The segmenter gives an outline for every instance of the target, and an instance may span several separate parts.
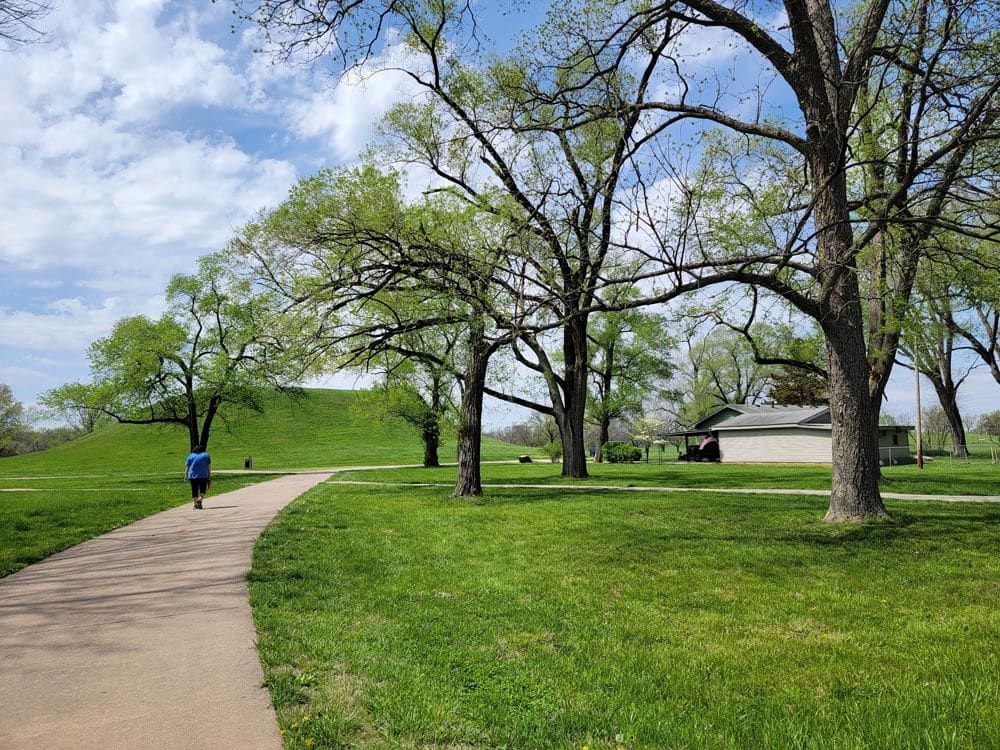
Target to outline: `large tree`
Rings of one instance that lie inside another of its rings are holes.
[[[287,301],[286,312],[303,321],[300,348],[324,368],[357,367],[385,357],[409,359],[448,374],[458,382],[460,393],[457,421],[459,468],[454,495],[462,497],[481,495],[480,454],[483,403],[488,363],[493,354],[519,334],[519,319],[532,316],[535,303],[517,295],[522,286],[512,274],[507,250],[515,238],[508,234],[508,225],[445,191],[410,201],[404,195],[399,172],[382,172],[369,164],[356,168],[322,172],[297,184],[288,199],[245,230],[234,244],[234,250],[274,292]]]
[[[121,319],[109,335],[94,342],[89,349],[92,382],[66,384],[43,395],[42,404],[61,411],[91,411],[124,424],[178,424],[186,429],[190,448],[200,444],[207,448],[217,416],[228,406],[259,410],[263,388],[289,382],[299,370],[294,359],[278,354],[277,341],[284,338],[272,299],[230,273],[221,254],[202,257],[197,274],[173,276],[167,287],[167,312],[156,320],[141,315]]]
[[[934,265],[936,278],[944,278],[952,294],[949,305],[940,307],[947,329],[965,341],[965,346],[986,366],[996,383],[1000,386],[1000,242],[969,242],[967,238],[957,237],[946,246],[947,257]],[[957,244],[959,252],[953,252]],[[954,256],[960,260],[955,263]]]
[[[371,350],[365,361],[364,371],[379,375],[380,381],[372,390],[361,395],[360,406],[370,416],[384,415],[401,419],[417,430],[424,447],[423,466],[428,467],[440,466],[439,452],[442,430],[450,413],[454,408],[452,396],[456,383],[456,366],[454,358],[458,349],[460,329],[454,326],[425,328],[400,334],[397,340]]]
[[[959,403],[958,391],[973,369],[973,364],[962,363],[956,357],[963,347],[952,324],[957,318],[953,307],[954,299],[951,295],[948,284],[938,280],[938,283],[921,283],[921,292],[908,318],[899,349],[910,362],[903,362],[904,366],[915,369],[931,382],[951,434],[953,455],[964,457],[968,455],[965,426]]]
[[[582,476],[582,384],[588,314],[607,306],[600,287],[646,277],[650,295],[635,304],[663,302],[685,290],[737,281],[781,297],[816,323],[825,335],[833,437],[833,487],[827,519],[841,521],[885,516],[878,488],[877,416],[919,259],[935,226],[982,237],[993,232],[980,213],[949,210],[957,202],[972,207],[992,186],[996,151],[984,145],[997,137],[997,1],[871,0],[852,6],[820,1],[784,3],[785,19],[776,20],[768,6],[703,0],[635,5],[588,3],[559,6],[536,44],[514,60],[477,68],[466,63],[475,41],[472,5],[435,3],[274,1],[254,4],[254,16],[286,52],[336,49],[348,65],[367,58],[383,41],[382,30],[401,26],[415,62],[404,71],[431,100],[398,110],[396,129],[409,153],[475,204],[519,220],[534,240],[538,288],[547,291],[554,316],[564,322],[563,373],[548,365],[544,345],[524,335],[525,363],[545,375],[555,416],[564,432],[564,473]],[[748,88],[738,74],[705,76],[693,37],[707,28],[758,59],[763,71]],[[684,137],[696,142],[705,164],[676,205],[684,221],[663,221],[671,183],[690,177]],[[504,203],[494,205],[480,194],[482,172],[502,188]],[[711,127],[738,135],[712,144],[704,138]],[[786,98],[769,102],[772,90]]]
[[[753,350],[744,337],[724,326],[717,326],[702,336],[696,330],[689,332],[686,343],[687,357],[683,373],[683,404],[681,412],[686,423],[693,423],[727,403],[760,403],[770,387],[770,371],[756,361]]]
[[[518,239],[509,249],[519,257],[525,298],[540,303],[539,315],[522,328],[513,351],[521,366],[543,379],[548,402],[532,400],[500,388],[490,393],[552,416],[561,430],[564,476],[586,477],[584,421],[587,400],[589,315],[602,306],[601,288],[627,283],[640,269],[623,262],[619,248],[619,213],[637,170],[652,162],[641,157],[650,140],[643,109],[653,72],[672,34],[660,34],[641,52],[637,75],[595,75],[614,60],[587,50],[581,29],[605,26],[603,13],[553,14],[543,27],[529,34],[513,56],[480,64],[474,61],[479,45],[473,5],[438,2],[303,2],[297,0],[239,3],[283,56],[338,54],[343,69],[372,62],[389,28],[402,28],[408,55],[402,64],[404,74],[424,96],[396,107],[388,116],[381,150],[395,160],[419,163],[479,211],[490,213],[512,226]],[[596,107],[611,116],[579,123],[580,113]],[[552,348],[548,331],[558,322],[558,340]],[[382,57],[400,65],[401,55]]]
[[[786,23],[772,25],[768,10],[752,4],[691,0],[640,9],[641,29],[653,31],[670,22],[727,32],[729,40],[757,55],[770,85],[788,92],[790,101],[769,108],[765,89],[748,90],[693,85],[695,72],[682,51],[674,50],[682,96],[644,104],[645,111],[701,122],[739,135],[708,149],[700,182],[688,193],[690,242],[665,262],[692,271],[702,263],[701,283],[740,282],[778,295],[816,323],[825,335],[833,438],[833,485],[827,518],[834,521],[867,519],[886,515],[878,489],[877,416],[919,260],[935,227],[944,225],[980,236],[994,231],[970,212],[959,228],[948,205],[988,190],[997,165],[983,143],[997,138],[997,2],[867,0],[849,7],[825,1],[785,2]],[[891,124],[895,140],[866,152],[860,148],[867,118],[876,112]],[[733,95],[761,102],[749,118],[726,106]],[[748,216],[766,231],[732,232]],[[870,180],[869,166],[879,161],[885,179]],[[879,271],[863,285],[860,271],[873,265]],[[876,304],[866,306],[862,288]]]

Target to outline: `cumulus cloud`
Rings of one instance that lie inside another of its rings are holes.
[[[45,43],[22,47],[4,56],[0,76],[0,305],[0,367],[33,391],[45,380],[26,374],[42,369],[27,362],[45,352],[59,355],[49,371],[85,376],[84,350],[91,341],[107,333],[117,318],[141,312],[159,314],[165,282],[172,273],[192,271],[197,256],[220,248],[236,227],[260,208],[280,201],[298,174],[294,163],[266,152],[259,142],[241,137],[245,118],[254,115],[257,125],[280,124],[288,107],[262,90],[283,75],[253,63],[251,75],[243,67],[251,58],[242,40],[229,37],[227,8],[196,3],[167,3],[160,0],[64,0],[50,17],[51,33]]]
[[[32,313],[21,310],[0,310],[0,338],[6,346],[43,351],[77,351],[81,349],[80,342],[89,342],[110,330],[115,320],[122,316],[123,306],[118,298],[108,298],[98,306],[88,306],[79,299],[67,298],[53,301],[47,307],[47,311],[40,313]]]
[[[0,81],[0,306],[0,371],[20,384],[19,398],[29,399],[53,378],[85,378],[85,347],[108,332],[118,318],[136,313],[159,314],[165,282],[173,273],[193,271],[198,256],[221,248],[233,231],[259,209],[279,202],[302,170],[355,158],[368,141],[373,125],[405,90],[399,73],[360,71],[335,89],[319,71],[278,65],[252,51],[259,43],[250,29],[231,35],[229,7],[192,0],[63,0],[47,20],[51,31],[45,43],[21,47],[4,56]],[[390,68],[404,53],[392,46],[372,64]]]
[[[0,184],[0,259],[21,268],[94,265],[94,259],[126,250],[135,258],[170,242],[180,254],[206,252],[223,243],[230,229],[256,209],[281,198],[296,175],[294,166],[286,161],[255,155],[224,133],[164,127],[159,116],[185,106],[254,107],[253,84],[238,72],[239,58],[200,36],[190,14],[164,18],[164,2],[126,0],[109,6],[77,0],[61,7],[51,43],[21,49],[0,72]]]
[[[338,160],[355,159],[368,143],[375,125],[396,102],[417,92],[418,88],[411,78],[398,70],[400,63],[412,64],[409,54],[400,46],[390,48],[367,62],[363,68],[351,72],[335,87],[329,86],[315,91],[293,105],[289,111],[289,128],[300,137],[321,139],[327,143]]]

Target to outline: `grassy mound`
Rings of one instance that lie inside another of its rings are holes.
[[[397,419],[377,420],[364,410],[355,391],[309,389],[298,399],[276,393],[269,398],[262,413],[245,412],[227,415],[226,422],[216,421],[209,447],[215,469],[243,468],[244,457],[252,456],[255,470],[420,463],[423,457],[422,446],[415,429]],[[187,433],[183,428],[171,425],[115,425],[44,452],[0,459],[0,477],[21,475],[114,474],[129,475],[183,471],[183,461],[189,451]],[[486,438],[483,443],[483,460],[515,458],[523,449]],[[443,444],[439,453],[442,461],[454,460],[454,441]]]

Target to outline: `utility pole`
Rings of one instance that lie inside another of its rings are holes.
[[[922,448],[922,424],[921,407],[920,384],[920,372],[914,362],[915,383],[916,421],[916,459],[918,469],[924,469],[924,464]]]

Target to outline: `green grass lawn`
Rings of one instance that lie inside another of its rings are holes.
[[[269,399],[263,414],[245,413],[230,416],[227,423],[217,422],[209,444],[214,469],[242,468],[244,458],[252,455],[255,469],[270,470],[357,465],[409,464],[422,462],[423,452],[417,431],[400,420],[373,420],[353,391],[307,390],[300,400],[276,394]],[[181,471],[189,449],[186,430],[175,426],[116,425],[44,452],[0,459],[0,476],[36,475],[105,474],[119,473],[127,475]],[[483,444],[483,460],[514,458],[525,449],[486,438]],[[441,461],[454,460],[455,445],[452,439],[440,447]]]
[[[150,478],[96,477],[73,479],[40,479],[22,480],[0,479],[0,576],[5,576],[29,564],[75,544],[157,512],[189,502],[190,488],[179,472],[169,479],[162,477]],[[272,478],[266,475],[215,476],[209,496]]]
[[[483,465],[483,483],[584,484],[694,488],[831,489],[831,470],[828,465],[792,464],[781,465],[653,463],[621,464],[588,464],[588,480],[571,480],[560,476],[561,466],[547,462],[520,465]],[[883,491],[924,494],[1000,495],[1000,467],[985,461],[953,464],[945,460],[928,463],[922,471],[914,465],[884,468]],[[456,469],[451,466],[438,469],[400,470],[342,473],[338,478],[400,482],[454,482]]]
[[[970,748],[995,747],[1000,733],[1000,556],[1000,505],[889,502],[894,521],[866,526],[823,524],[824,498],[556,490],[494,490],[479,504],[451,499],[447,488],[388,488],[324,485],[291,504],[258,542],[251,577],[251,595],[262,658],[287,748]]]

